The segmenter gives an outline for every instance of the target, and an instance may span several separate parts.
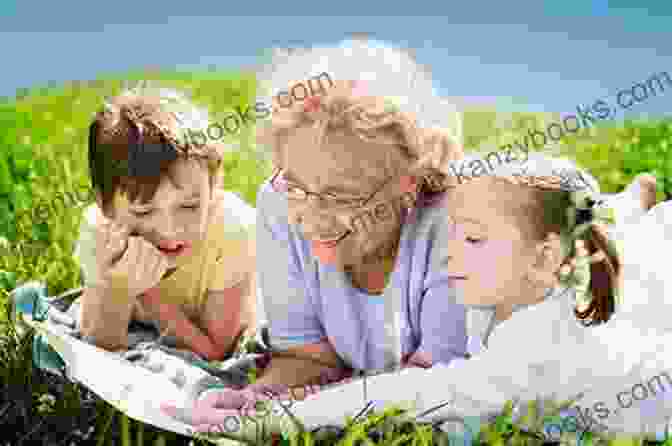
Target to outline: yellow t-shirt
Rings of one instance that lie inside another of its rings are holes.
[[[255,271],[253,244],[255,233],[254,227],[256,216],[255,209],[248,205],[232,192],[216,191],[213,200],[204,237],[189,253],[177,259],[177,270],[158,284],[162,301],[180,304],[189,318],[197,318],[201,313],[208,291],[219,291],[239,285],[246,281],[251,281]],[[75,254],[81,265],[85,283],[96,283],[96,256],[95,227],[106,220],[95,203],[86,209],[80,229],[80,235]],[[135,317],[143,320],[141,309],[136,308]]]

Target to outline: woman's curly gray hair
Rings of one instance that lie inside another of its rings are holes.
[[[413,160],[408,169],[419,177],[442,176],[448,162],[462,157],[462,117],[450,102],[438,96],[428,70],[416,62],[409,52],[379,42],[366,40],[347,40],[336,46],[285,50],[275,50],[270,63],[259,72],[259,101],[274,104],[271,122],[258,128],[259,142],[272,146],[276,161],[282,159],[283,142],[292,129],[310,124],[318,130],[318,143],[329,128],[344,127],[363,139],[398,146]],[[315,79],[326,74],[332,82],[331,87],[323,91],[316,110],[307,111],[301,97],[287,105],[278,102],[274,95],[308,79]],[[423,187],[432,192],[441,181],[425,181]],[[364,93],[356,93],[360,85]]]

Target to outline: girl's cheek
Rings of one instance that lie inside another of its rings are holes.
[[[498,273],[504,263],[513,261],[512,254],[512,248],[509,243],[495,240],[489,240],[480,244],[472,245],[468,245],[465,251],[465,273],[467,276],[475,274],[483,280],[488,281],[495,281],[499,275]],[[495,285],[492,283],[489,284],[485,283],[482,285]]]

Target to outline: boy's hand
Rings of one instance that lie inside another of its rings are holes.
[[[129,236],[131,229],[113,222],[98,230],[98,247],[97,251],[99,276],[102,280],[103,284],[115,289],[127,291],[130,297],[137,297],[146,290],[155,287],[167,271],[168,261],[164,255],[154,246],[143,238],[136,236]]]

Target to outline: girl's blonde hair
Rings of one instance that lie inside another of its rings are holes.
[[[159,185],[161,177],[166,174],[171,164],[179,158],[195,158],[203,161],[209,170],[211,187],[219,185],[220,180],[218,174],[222,159],[223,145],[215,141],[208,141],[202,145],[194,145],[188,137],[188,131],[196,132],[205,130],[209,124],[208,113],[192,104],[185,95],[175,90],[144,85],[139,85],[107,100],[102,110],[97,112],[89,128],[89,168],[93,189],[101,194],[104,208],[111,203],[117,190],[128,193],[131,202],[139,196],[145,201],[151,199]],[[139,155],[148,164],[155,165],[154,174],[131,175],[132,170],[146,170],[145,166],[134,166]]]
[[[287,86],[305,79],[315,78],[314,73],[326,73],[336,81],[323,93],[301,101],[294,101],[286,107],[274,107],[271,122],[257,130],[259,146],[271,146],[275,166],[283,168],[287,139],[296,128],[309,126],[315,130],[315,147],[319,146],[331,130],[344,130],[352,133],[364,141],[394,146],[403,152],[410,161],[406,172],[422,179],[420,189],[431,193],[444,190],[445,167],[449,161],[462,158],[461,117],[448,102],[438,97],[427,72],[407,52],[370,41],[353,40],[344,42],[339,46],[277,53],[269,70],[261,75],[261,84],[274,91],[287,90]],[[262,100],[274,102],[267,94]]]

